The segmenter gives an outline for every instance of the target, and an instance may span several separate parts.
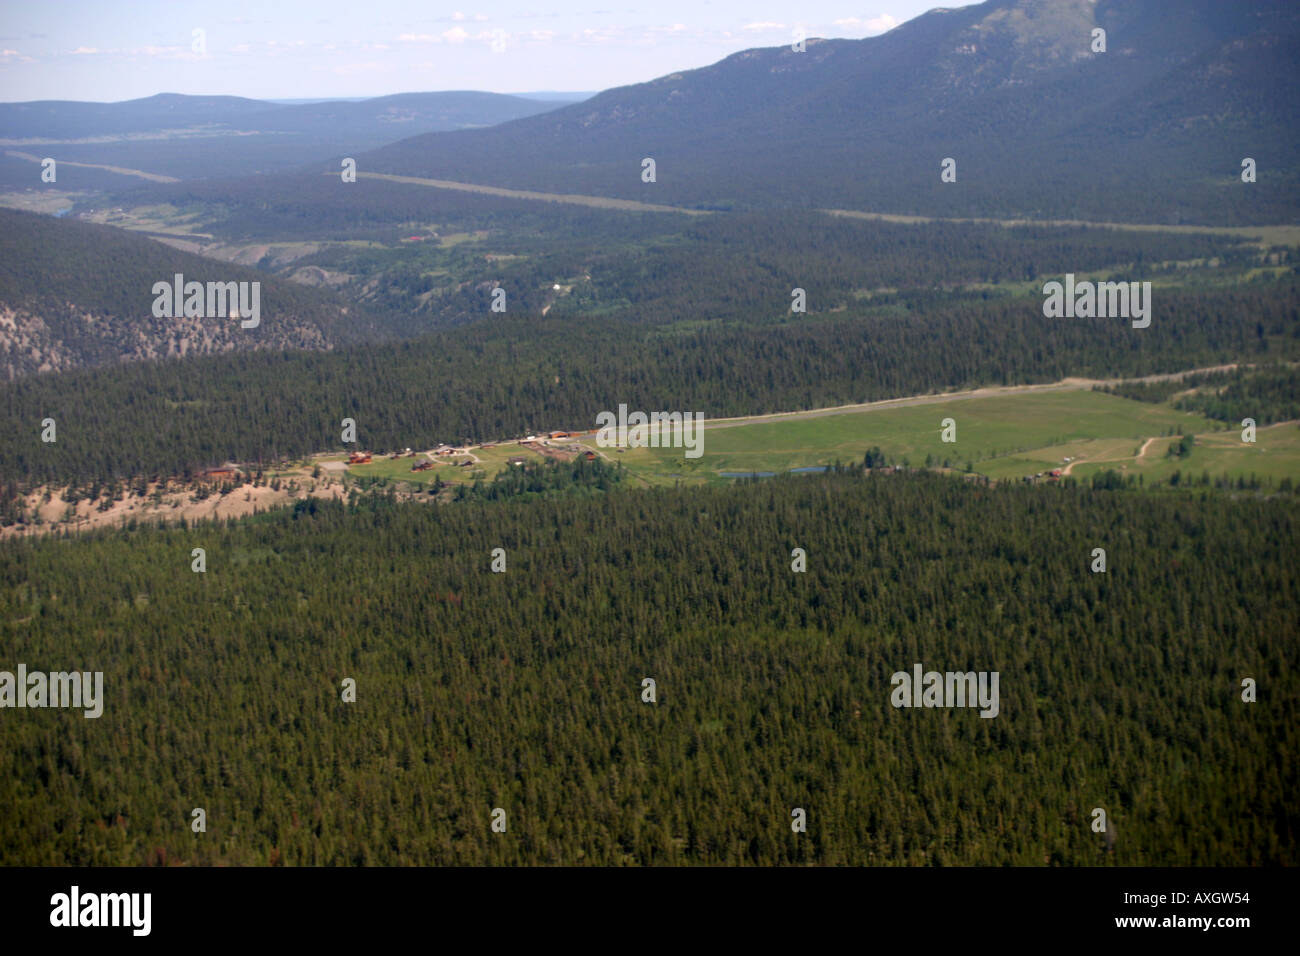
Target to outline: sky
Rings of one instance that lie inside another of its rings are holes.
[[[401,92],[472,89],[499,92],[604,90],[710,64],[738,50],[791,43],[800,28],[808,36],[856,38],[879,35],[935,6],[934,0],[870,0],[867,6],[843,0],[456,0],[445,3],[425,0],[208,0],[0,0],[0,102],[50,99],[117,101],[168,92],[263,98],[367,97]]]

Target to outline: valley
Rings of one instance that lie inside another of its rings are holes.
[[[596,457],[624,470],[629,488],[729,483],[744,474],[764,475],[860,466],[868,449],[883,457],[869,467],[932,471],[991,481],[1088,481],[1108,473],[1155,487],[1247,487],[1262,495],[1300,486],[1300,421],[1275,422],[1259,428],[1254,443],[1242,442],[1240,427],[1174,408],[1173,402],[1140,403],[1096,390],[1126,384],[1126,380],[1070,379],[1050,384],[984,388],[879,401],[868,404],[705,421],[702,460],[682,457],[681,449],[601,445],[594,427],[542,435],[466,442],[463,446],[377,452],[361,465],[336,452],[317,453],[264,468],[237,463],[231,476],[151,481],[138,476],[82,496],[72,486],[38,486],[25,495],[0,537],[88,530],[143,522],[216,521],[259,513],[310,498],[337,500],[352,494],[395,494],[400,501],[453,504],[459,487],[493,482],[513,469]],[[1178,381],[1192,376],[1230,372],[1239,366],[1232,365],[1133,379],[1134,384]],[[1196,450],[1188,459],[1166,454],[1184,433],[1196,435]],[[943,443],[939,424],[949,418],[957,422],[957,442]],[[1193,388],[1175,393],[1181,400],[1199,391]]]
[[[29,673],[103,674],[94,721],[60,708],[7,709],[0,725],[0,868],[528,867],[783,867],[968,867],[962,894],[1023,868],[1067,906],[1032,943],[1109,916],[1114,894],[1081,894],[1049,872],[1102,873],[1278,872],[1300,863],[1300,642],[1300,9],[1286,0],[1003,0],[858,17],[810,4],[807,44],[784,37],[795,26],[728,3],[636,11],[407,10],[381,0],[360,16],[325,3],[258,10],[256,23],[212,6],[210,45],[141,48],[130,24],[50,23],[41,5],[19,9],[0,65],[30,97],[0,104],[0,642]],[[1035,903],[1008,893],[979,918],[1025,927]],[[609,440],[609,429],[648,419],[650,441]],[[601,89],[593,94],[518,94],[474,90],[491,89]],[[920,693],[926,670],[949,681],[947,694]],[[333,925],[286,894],[276,906]],[[213,897],[235,925],[245,905]]]

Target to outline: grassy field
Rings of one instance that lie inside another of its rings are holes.
[[[1177,439],[1161,439],[1152,443],[1144,457],[1110,465],[1085,461],[1073,470],[1073,475],[1088,476],[1109,467],[1126,474],[1140,474],[1148,481],[1167,481],[1177,470],[1186,476],[1198,476],[1207,472],[1210,476],[1257,477],[1279,481],[1285,478],[1300,479],[1300,426],[1293,422],[1259,428],[1254,445],[1242,442],[1239,427],[1210,433],[1196,432],[1196,444],[1188,458],[1168,457],[1167,450]]]
[[[18,209],[38,213],[51,214],[70,207],[78,200],[90,194],[83,192],[69,192],[50,189],[38,191],[33,190],[4,192],[0,193],[0,207]]]
[[[1293,424],[1260,429],[1256,445],[1242,444],[1239,430],[1163,404],[1142,403],[1099,392],[1081,390],[1015,394],[912,406],[878,408],[820,417],[705,429],[702,458],[686,460],[681,449],[630,448],[622,452],[605,449],[606,456],[620,460],[650,484],[669,484],[678,480],[725,481],[721,472],[774,472],[835,463],[860,463],[867,448],[878,445],[892,462],[964,469],[968,461],[976,472],[995,479],[1013,479],[1066,466],[1063,459],[1072,458],[1071,474],[1085,476],[1107,469],[1143,474],[1150,480],[1165,480],[1175,471],[1277,478],[1300,477],[1300,429]],[[1187,460],[1165,458],[1167,447],[1184,431],[1197,435],[1197,445]],[[941,422],[948,417],[956,422],[956,442],[941,441]],[[1141,458],[1137,455],[1148,439],[1154,439]]]
[[[730,473],[775,473],[834,464],[860,464],[867,449],[878,445],[892,464],[964,471],[969,464],[975,473],[997,480],[1014,480],[1059,468],[1081,479],[1106,470],[1142,476],[1146,482],[1164,483],[1175,473],[1279,480],[1300,477],[1300,426],[1293,422],[1259,428],[1255,444],[1242,443],[1239,428],[1172,408],[1168,403],[1143,403],[1085,389],[1032,391],[904,405],[872,407],[777,421],[706,423],[700,458],[686,459],[682,448],[600,448],[590,433],[569,445],[576,450],[591,449],[608,461],[623,463],[636,485],[671,486],[677,483],[727,483]],[[544,457],[513,442],[471,451],[478,462],[470,468],[456,466],[465,456],[451,456],[426,472],[410,472],[413,463],[430,458],[422,452],[411,458],[377,457],[371,464],[347,466],[349,478],[381,478],[422,487],[440,477],[445,485],[492,479],[516,455],[538,462]],[[1185,433],[1195,434],[1195,447],[1187,458],[1168,457],[1167,451]],[[315,458],[300,471],[284,473],[302,478],[313,465],[344,460],[336,453]],[[942,421],[951,418],[956,424],[956,442],[944,443],[941,437]]]

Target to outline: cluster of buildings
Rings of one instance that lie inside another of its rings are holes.
[[[1033,475],[1024,477],[1023,481],[1030,483],[1042,481],[1054,482],[1059,481],[1063,474],[1063,470],[1058,468],[1045,472],[1039,472]]]
[[[411,472],[422,472],[427,471],[442,463],[436,459],[464,458],[466,460],[454,462],[457,467],[472,467],[481,463],[474,454],[474,450],[487,450],[509,442],[490,441],[475,445],[455,446],[444,443],[437,446],[428,454],[433,457],[422,459],[411,466]],[[530,434],[515,441],[519,446],[539,454],[548,454],[544,447],[551,441],[566,442],[571,439],[580,437],[584,433],[579,431],[553,430],[534,435]],[[353,451],[347,459],[349,465],[367,464],[373,462],[373,452]],[[517,455],[507,459],[510,466],[521,466],[527,463],[527,457]],[[408,448],[401,452],[393,453],[390,458],[415,457],[417,453]],[[585,461],[593,461],[598,457],[594,451],[586,450],[584,454]]]

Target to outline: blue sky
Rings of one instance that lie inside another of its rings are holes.
[[[225,0],[221,2],[85,0],[0,1],[0,100],[67,99],[113,101],[167,92],[239,95],[260,98],[357,97],[412,91],[475,89],[509,92],[541,90],[600,90],[706,65],[744,48],[788,44],[799,27],[809,36],[857,38],[878,35],[936,5],[925,0],[869,0],[867,6],[851,2],[743,0],[454,0],[444,3],[421,0]]]

